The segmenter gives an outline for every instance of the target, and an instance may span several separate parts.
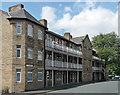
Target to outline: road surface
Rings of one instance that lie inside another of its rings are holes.
[[[90,84],[85,85],[76,87],[75,88],[71,88],[62,90],[58,90],[50,92],[47,94],[52,94],[52,93],[56,95],[58,94],[56,93],[62,93],[60,94],[65,93],[118,93],[118,88],[120,91],[120,81],[105,81],[107,82],[102,82]]]

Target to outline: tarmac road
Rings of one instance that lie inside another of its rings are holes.
[[[85,85],[72,88],[62,90],[58,90],[47,93],[50,94],[58,95],[57,93],[59,93],[59,95],[60,95],[66,93],[65,95],[73,93],[78,93],[81,95],[80,93],[83,93],[83,95],[84,95],[85,95],[85,93],[92,93],[95,95],[97,94],[94,94],[95,93],[97,93],[101,95],[100,93],[106,93],[106,94],[102,94],[105,95],[107,95],[107,94],[107,92],[108,94],[108,95],[113,95],[118,95],[118,91],[119,93],[118,88],[120,91],[120,81],[105,81],[107,82],[102,82],[90,84]],[[109,94],[109,93],[113,93],[111,94]],[[93,94],[91,94],[89,94],[91,95]]]

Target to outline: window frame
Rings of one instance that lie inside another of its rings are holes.
[[[38,73],[38,75],[41,74],[42,79],[40,81],[38,76],[38,79],[39,82],[43,81],[42,72],[42,70],[39,70]]]
[[[39,40],[43,40],[42,35],[43,37],[43,33],[41,29],[39,27],[38,32],[38,38]]]
[[[29,47],[28,48],[28,52],[29,50],[27,57],[29,59],[33,59],[33,48]],[[32,51],[32,55],[28,56],[30,51],[30,55]],[[31,58],[31,56],[32,56],[32,57]]]
[[[28,24],[28,29],[27,34],[29,37],[33,37],[33,25],[32,24]],[[31,27],[31,28],[30,29],[30,27]],[[32,30],[31,31],[31,29],[32,29]]]
[[[16,54],[16,58],[21,58],[21,45],[16,45]],[[17,51],[20,50],[20,57],[17,56],[18,52]],[[17,46],[20,46],[20,48],[17,48]]]
[[[17,22],[16,25],[16,33],[17,35],[21,35],[22,33],[22,22]],[[18,27],[20,24],[20,33],[18,33]]]
[[[27,76],[27,82],[34,82],[33,81],[33,71],[31,69],[29,70],[28,69]],[[32,80],[30,80],[28,81],[28,74],[32,74]],[[30,71],[31,70],[31,73]]]
[[[43,59],[43,53],[41,50],[38,50],[38,55],[39,56],[41,56],[42,58],[40,60],[39,57],[38,58],[38,61],[42,61]],[[40,54],[42,55],[39,55]]]
[[[21,83],[21,69],[16,69],[16,81],[17,83]],[[20,81],[17,81],[17,74],[20,74]],[[20,70],[20,72],[17,72],[17,70]]]

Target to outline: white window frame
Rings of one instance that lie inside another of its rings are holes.
[[[28,25],[28,36],[33,37],[33,25],[29,24]]]
[[[42,78],[42,70],[39,70],[38,72],[38,76],[40,74]],[[38,78],[38,81],[43,81],[43,79],[39,80],[39,76]]]
[[[22,22],[17,22],[16,25],[16,31],[17,35],[23,34],[22,33]],[[18,29],[20,26],[20,33],[18,33]]]
[[[38,39],[41,40],[42,40],[42,30],[40,29],[38,29]]]
[[[38,50],[38,60],[41,61],[42,61],[42,58],[43,54],[41,50]],[[41,55],[41,59],[40,57]],[[39,56],[39,54],[40,54],[40,55]]]
[[[16,45],[16,54],[16,58],[21,58],[21,45]],[[17,53],[17,51],[20,50],[20,57],[17,56],[18,51]],[[20,48],[17,48],[17,46],[20,46]]]
[[[21,82],[21,69],[16,69],[16,82],[19,83]],[[20,81],[17,80],[17,74],[20,74]],[[17,70],[20,70],[20,72],[17,72]]]
[[[33,52],[33,48],[28,47],[28,59],[33,59]],[[29,53],[32,54],[32,55],[29,55]]]
[[[27,82],[33,82],[33,72],[30,72],[30,70],[28,70],[27,75]],[[32,80],[28,81],[28,74],[32,74]],[[32,71],[32,70],[31,69],[31,71]]]

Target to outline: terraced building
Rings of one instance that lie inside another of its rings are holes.
[[[47,22],[45,19],[39,20],[36,19],[29,13],[24,9],[24,5],[20,4],[16,5],[9,8],[9,13],[2,11],[0,11],[0,16],[2,20],[1,25],[2,29],[0,31],[2,35],[0,42],[1,46],[1,60],[0,58],[1,63],[0,64],[2,68],[0,69],[2,73],[0,80],[2,89],[9,88],[9,92],[21,92],[27,90],[34,90],[47,87],[53,87],[58,85],[62,85],[72,83],[78,82],[78,83],[82,82],[95,81],[100,80],[104,78],[104,75],[102,71],[102,63],[103,61],[97,57],[96,52],[92,49],[92,45],[88,35],[85,34],[85,36],[79,37],[74,37],[69,33],[65,33],[64,36],[59,35],[51,31],[47,28]]]

